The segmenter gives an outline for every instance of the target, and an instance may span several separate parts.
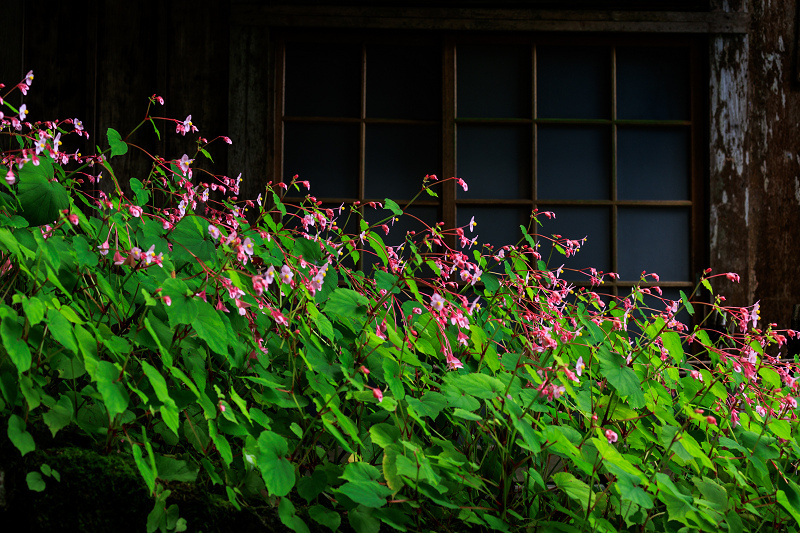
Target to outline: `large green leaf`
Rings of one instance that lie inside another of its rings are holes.
[[[166,381],[162,374],[152,366],[145,361],[142,361],[142,368],[146,375],[158,398],[163,404],[160,410],[165,423],[178,436],[179,419],[177,406],[168,393]]]
[[[316,522],[336,532],[341,524],[341,517],[339,513],[322,506],[323,505],[314,505],[308,509],[310,517]]]
[[[156,455],[155,460],[158,474],[158,478],[167,481],[175,481],[192,483],[196,480],[199,470],[197,466],[186,461],[160,455]]]
[[[7,434],[10,440],[17,448],[23,456],[32,451],[35,450],[35,444],[32,436],[26,429],[26,425],[24,420],[16,414],[13,414],[9,417]]]
[[[295,476],[294,465],[285,457],[288,452],[288,445],[285,439],[276,433],[264,430],[259,436],[258,443],[260,452],[257,463],[269,493],[275,496],[286,496],[291,490],[295,483]]]
[[[74,414],[74,409],[73,404],[68,396],[62,394],[59,398],[57,403],[47,412],[42,416],[54,438],[58,431],[64,428],[73,420]]]
[[[107,133],[107,138],[109,143],[111,154],[109,158],[119,155],[124,155],[128,150],[128,146],[122,139],[120,134],[116,130],[112,128],[108,128]]]
[[[367,307],[369,300],[361,294],[355,291],[344,288],[339,288],[333,292],[325,306],[325,310],[329,314],[340,317],[358,318],[366,316]]]
[[[206,342],[211,350],[221,355],[228,355],[227,329],[219,313],[211,305],[206,302],[199,300],[195,302],[197,311],[196,320],[192,324],[199,338]]]
[[[309,529],[305,523],[296,513],[296,508],[289,498],[281,498],[278,508],[278,512],[281,522],[290,529],[298,533],[309,533]]]
[[[179,279],[170,277],[165,280],[162,286],[162,294],[170,298],[170,303],[166,307],[167,316],[169,317],[170,324],[173,328],[180,324],[192,324],[196,321],[198,313],[197,304],[197,299],[194,298],[186,283]]]
[[[579,502],[580,506],[585,510],[589,504],[589,499],[592,492],[586,483],[576,478],[571,474],[567,472],[560,472],[552,476],[552,478],[558,488],[566,493],[568,497]],[[596,498],[592,498],[593,503]]]
[[[207,238],[207,231],[204,230],[201,218],[193,216],[186,216],[180,220],[173,230],[170,236],[174,244],[172,257],[177,261],[192,262],[196,261],[195,257],[213,268],[217,263],[215,243]]]
[[[96,380],[98,390],[101,394],[110,418],[114,418],[118,414],[125,412],[128,406],[129,400],[128,394],[121,380],[121,368],[107,361],[100,361],[86,358],[85,361],[87,371],[95,382]]]
[[[354,501],[359,503],[365,506],[374,508],[381,507],[386,504],[386,498],[392,494],[391,490],[375,481],[349,481],[333,491],[345,495]]]
[[[19,187],[17,196],[22,207],[22,215],[28,222],[30,226],[39,226],[51,223],[59,217],[59,212],[69,207],[69,196],[66,190],[60,183],[50,180],[53,176],[53,167],[48,157],[40,157],[38,166],[30,162],[25,164],[19,172]]]
[[[642,388],[641,382],[635,372],[629,367],[628,367],[624,358],[618,354],[610,352],[606,346],[600,346],[598,352],[600,359],[600,363],[601,371],[611,385],[614,386],[620,395],[628,397],[628,401],[631,407],[635,409],[642,408],[645,404],[645,399]]]
[[[2,343],[20,374],[30,369],[32,361],[32,356],[26,341],[22,339],[23,333],[23,326],[12,316],[6,316],[0,324],[0,336],[2,336]]]

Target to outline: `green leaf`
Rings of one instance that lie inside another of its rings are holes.
[[[620,492],[620,497],[623,502],[629,502],[645,509],[652,509],[654,505],[652,498],[648,493],[641,488],[633,485],[629,479],[625,478],[619,478],[616,485]],[[626,505],[623,509],[627,509]]]
[[[214,242],[208,239],[206,229],[203,227],[201,218],[194,216],[186,216],[181,219],[172,231],[170,235],[172,242],[175,243],[173,249],[173,256],[176,261],[183,261],[193,263],[199,260],[212,267],[217,265],[217,254]]]
[[[354,501],[359,503],[367,507],[378,508],[386,504],[386,498],[392,494],[391,490],[375,481],[349,481],[333,491],[345,495]]]
[[[373,443],[384,449],[394,443],[399,441],[401,434],[400,429],[393,425],[385,423],[380,423],[372,426],[369,431]]]
[[[498,290],[500,286],[498,279],[495,275],[484,271],[480,278],[484,285],[486,292],[492,294]]]
[[[7,434],[12,443],[14,444],[23,456],[32,451],[35,450],[35,444],[32,435],[26,431],[26,425],[24,420],[16,414],[12,414],[9,418]]]
[[[337,531],[341,524],[341,515],[335,511],[331,510],[320,505],[314,505],[308,509],[309,515],[314,521],[334,531]]]
[[[43,415],[44,420],[50,430],[53,437],[55,437],[58,431],[70,424],[74,416],[74,409],[73,404],[69,397],[65,395],[61,395],[55,405],[48,412]]]
[[[167,426],[178,436],[179,420],[177,406],[174,401],[169,395],[165,378],[152,366],[145,361],[141,361],[142,367],[146,375],[158,398],[163,404],[160,410],[163,419]]]
[[[390,199],[386,198],[384,204],[386,209],[390,210],[395,216],[399,216],[403,214],[402,210],[396,202]]]
[[[355,291],[344,288],[337,288],[331,295],[325,306],[325,310],[329,315],[347,318],[360,318],[366,316],[367,307],[369,300],[363,295]]]
[[[59,182],[49,181],[54,175],[52,165],[49,158],[40,156],[40,163],[37,167],[31,163],[25,164],[19,173],[20,179],[17,197],[22,207],[22,215],[32,227],[51,223],[60,217],[60,211],[69,208],[69,196],[66,190]]]
[[[680,293],[681,298],[683,303],[687,310],[690,315],[694,315],[694,309],[688,298],[685,293],[681,290]]]
[[[665,348],[666,348],[672,357],[676,364],[682,363],[684,359],[684,352],[679,334],[673,331],[669,331],[662,333],[661,337]]]
[[[287,460],[288,445],[285,439],[276,433],[264,430],[258,438],[259,454],[257,463],[269,493],[274,496],[286,496],[291,490],[295,483],[295,476],[294,465]]]
[[[789,513],[795,520],[800,525],[800,507],[797,501],[791,501],[787,496],[786,492],[782,490],[778,490],[776,494],[776,498],[777,502],[781,504]]]
[[[158,475],[158,478],[167,481],[177,481],[181,482],[194,483],[199,472],[199,468],[195,465],[191,464],[186,461],[160,455],[155,456]]]
[[[119,155],[124,155],[128,150],[128,145],[122,140],[121,136],[117,131],[112,128],[108,128],[107,133],[107,137],[111,151],[110,158]]]
[[[220,315],[220,311],[215,310],[211,305],[203,301],[196,301],[196,307],[197,311],[196,320],[192,325],[199,338],[205,341],[211,350],[221,355],[228,355],[228,346],[227,329]]]
[[[154,492],[155,484],[156,474],[143,458],[143,454],[140,446],[132,443],[132,449],[135,462],[139,471],[147,486],[150,493]],[[148,452],[152,454],[149,444],[149,442],[145,442],[148,448]]]
[[[359,508],[348,511],[348,521],[356,533],[379,533],[380,529],[380,521],[369,513],[368,510],[362,510]]]
[[[380,270],[376,270],[374,275],[377,287],[382,290],[385,290],[393,294],[397,294],[401,292],[399,287],[397,286],[398,276]]]
[[[362,461],[356,461],[346,465],[343,473],[340,477],[348,481],[376,481],[380,476],[380,472],[377,468],[370,464]]]
[[[121,368],[107,361],[98,361],[93,364],[90,359],[86,359],[86,368],[93,380],[97,382],[98,390],[101,394],[110,418],[114,418],[118,414],[125,412],[128,406],[129,401],[129,397],[123,383],[119,381],[121,372]]]
[[[567,472],[560,472],[552,476],[553,481],[556,483],[557,487],[563,491],[572,499],[578,501],[583,509],[586,509],[589,504],[589,499],[591,492],[590,487],[584,482],[576,478],[571,474]],[[592,501],[596,501],[594,497]]]
[[[300,533],[309,533],[309,529],[303,520],[297,516],[295,507],[289,498],[281,498],[278,508],[278,512],[280,520],[285,526],[294,531]]]
[[[0,336],[2,336],[2,343],[15,366],[20,374],[29,370],[32,362],[32,356],[26,341],[22,339],[23,333],[23,326],[12,316],[6,316],[0,324]]]
[[[321,493],[328,488],[328,481],[326,475],[322,468],[317,468],[311,476],[304,476],[299,479],[297,483],[297,493],[309,503],[315,499]]]
[[[623,396],[627,396],[630,406],[635,409],[639,409],[645,405],[645,399],[642,388],[641,382],[635,372],[630,368],[626,366],[626,361],[619,354],[610,352],[606,346],[600,346],[598,352],[600,359],[600,363],[601,371],[611,385]]]
[[[29,489],[33,491],[41,492],[45,490],[46,486],[45,482],[42,477],[40,473],[36,471],[31,471],[26,476],[26,481]]]
[[[224,436],[219,434],[215,420],[208,420],[208,432],[226,466],[230,466],[233,460],[233,456],[230,444]]]
[[[134,194],[136,198],[136,204],[140,206],[148,204],[149,199],[149,195],[148,191],[144,189],[144,186],[142,182],[136,178],[130,178],[129,182],[131,189]],[[181,222],[187,218],[188,217],[184,217]]]
[[[773,419],[769,424],[769,428],[774,434],[780,438],[787,440],[792,440],[792,435],[791,426],[789,422],[785,420],[781,420]]]
[[[295,255],[304,259],[309,263],[316,264],[320,262],[323,258],[323,254],[319,244],[315,241],[302,237],[295,239],[294,252]]]
[[[197,300],[193,297],[191,292],[183,281],[179,279],[170,277],[165,280],[162,286],[162,294],[169,297],[171,302],[165,309],[170,322],[171,327],[174,328],[179,324],[192,325],[197,321],[198,310],[197,305]]]
[[[402,372],[399,364],[389,356],[383,358],[382,367],[384,374],[384,378],[391,391],[396,399],[401,400],[405,397],[405,391],[402,380]]]
[[[27,298],[23,299],[22,303],[23,309],[29,321],[30,325],[35,325],[42,321],[44,317],[46,309],[45,305],[38,297],[34,296],[29,299]]]

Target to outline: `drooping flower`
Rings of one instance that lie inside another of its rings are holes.
[[[242,246],[244,250],[247,255],[252,256],[254,252],[254,244],[249,237],[247,238],[246,238],[242,245]]]
[[[220,237],[220,232],[218,228],[212,224],[211,223],[208,227],[208,231],[211,237],[216,240]]]
[[[382,391],[378,388],[372,388],[373,396],[377,399],[378,403],[382,403],[383,396]]]
[[[755,409],[755,410],[761,417],[765,417],[766,415],[766,410],[763,406],[759,405],[757,405]]]
[[[470,232],[472,232],[477,224],[477,222],[475,222],[475,218],[473,215],[469,224]]]
[[[190,166],[194,159],[190,159],[187,154],[184,154],[180,160],[178,161],[180,170],[191,179],[192,175]]]
[[[130,206],[129,207],[129,211],[132,216],[137,218],[141,216],[143,212],[143,209],[138,206],[132,205]]]
[[[108,254],[109,252],[109,244],[108,239],[101,244],[96,247],[99,249],[99,253],[104,256]]]
[[[608,444],[612,444],[618,441],[618,437],[617,433],[610,429],[606,429],[608,430],[605,430],[605,435],[608,440]]]

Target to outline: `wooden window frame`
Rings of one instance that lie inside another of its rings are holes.
[[[382,201],[383,198],[365,198],[366,125],[371,124],[396,124],[439,125],[441,129],[441,170],[444,177],[457,176],[457,125],[479,121],[483,123],[531,125],[532,153],[531,198],[491,200],[492,206],[538,207],[536,172],[537,127],[541,124],[573,124],[580,123],[606,125],[612,128],[612,197],[608,200],[549,200],[540,202],[549,206],[605,206],[611,209],[611,271],[617,272],[618,245],[617,211],[619,207],[687,207],[691,210],[689,245],[690,270],[695,279],[652,281],[643,284],[691,291],[707,259],[705,190],[707,182],[707,59],[708,41],[706,36],[693,34],[568,33],[522,32],[517,33],[427,32],[380,32],[301,31],[294,30],[273,32],[274,69],[274,140],[269,158],[272,162],[272,176],[280,180],[283,175],[283,123],[307,121],[316,122],[355,123],[360,124],[358,194],[356,198],[318,198],[328,203]],[[361,43],[361,108],[359,118],[303,117],[284,117],[285,43],[290,42],[331,42]],[[366,117],[367,45],[376,43],[408,44],[413,43],[439,44],[442,52],[442,116],[440,121],[422,120],[397,120]],[[529,44],[531,48],[532,97],[530,118],[512,119],[469,119],[456,116],[457,53],[459,44],[488,43]],[[537,117],[536,86],[536,47],[541,44],[564,45],[586,44],[608,46],[611,51],[612,114],[610,119],[580,120],[545,119]],[[689,120],[677,121],[621,120],[616,118],[615,47],[632,45],[653,46],[676,46],[688,48],[690,55],[690,83],[691,91]],[[660,126],[680,126],[690,128],[690,179],[691,187],[689,200],[658,201],[618,200],[616,196],[616,132],[619,125]],[[448,181],[440,192],[440,202],[420,198],[414,206],[435,206],[439,208],[439,218],[449,229],[456,226],[458,206],[486,205],[487,199],[458,199],[455,181]],[[639,280],[607,280],[604,290],[612,294],[624,292]],[[449,244],[455,248],[455,237]]]

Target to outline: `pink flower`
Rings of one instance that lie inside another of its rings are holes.
[[[691,377],[702,382],[703,382],[703,378],[702,374],[698,371],[696,370],[692,370],[690,373]]]
[[[10,186],[16,183],[16,178],[12,170],[12,167],[9,167],[7,173],[5,177],[6,183]]]
[[[273,318],[278,325],[288,326],[288,321],[282,314],[279,310],[275,309],[271,310],[271,314]]]
[[[132,216],[137,218],[141,216],[143,212],[143,209],[138,206],[132,205],[130,206],[129,207],[129,211]]]
[[[766,410],[763,406],[759,405],[757,405],[755,409],[755,410],[761,417],[765,417],[766,415]]]
[[[446,358],[447,365],[449,370],[455,370],[463,367],[463,363],[459,359],[452,355],[448,349],[445,354]]]
[[[582,358],[582,356],[580,356],[577,361],[576,364],[576,369],[575,374],[576,372],[577,376],[582,376],[582,373],[586,366]]]
[[[75,118],[74,120],[73,118],[73,125],[76,131],[83,131],[84,128],[82,123],[79,119]]]
[[[264,279],[267,286],[274,282],[275,270],[274,266],[271,265],[267,270],[264,275]]]
[[[717,421],[715,417],[713,416],[707,416],[706,419],[707,423],[711,425],[717,425]]]
[[[167,306],[171,306],[172,301],[170,296],[164,296],[164,301]]]
[[[242,247],[247,255],[252,256],[254,251],[254,244],[249,237],[244,240]]]
[[[468,186],[466,182],[463,179],[459,178],[458,177],[457,182],[462,188],[465,192],[468,191]]]
[[[383,396],[382,391],[378,388],[372,388],[373,396],[377,399],[378,403],[381,403]]]
[[[609,445],[618,441],[618,437],[617,433],[610,429],[606,429],[608,430],[605,430],[605,435],[608,440]]]
[[[25,77],[24,82],[27,86],[30,86],[34,78],[34,76],[32,70],[27,73]]]
[[[118,266],[122,265],[125,261],[125,257],[124,259],[118,250],[116,250],[114,256],[114,265]]]
[[[190,159],[187,154],[184,154],[178,162],[180,168],[184,175],[188,175],[190,179],[192,174],[191,171],[190,166],[194,159]]]
[[[290,284],[294,275],[288,265],[282,265],[280,277],[281,281],[285,284]]]
[[[109,244],[108,240],[107,240],[97,247],[99,250],[100,254],[104,256],[108,254],[109,250]]]
[[[195,132],[198,131],[196,127],[193,124],[191,120],[192,116],[188,115],[186,119],[182,123],[178,122],[176,126],[176,133],[181,133],[184,137],[186,133],[191,131]]]
[[[212,224],[208,226],[208,231],[211,237],[216,240],[220,237],[220,232],[218,228]]]
[[[19,117],[20,121],[24,121],[29,112],[28,112],[26,104],[22,104],[19,109]]]
[[[469,338],[468,336],[463,333],[463,332],[459,331],[457,339],[459,344],[466,347],[468,346]]]
[[[473,215],[469,224],[470,232],[472,232],[477,224],[477,222],[475,222],[475,218]]]
[[[735,273],[730,272],[725,274],[726,278],[731,281],[733,282],[740,283],[740,277],[739,275]]]
[[[226,136],[222,136],[223,141],[226,143],[230,145],[232,144],[232,140],[228,137]]]
[[[439,295],[436,291],[431,298],[431,305],[435,311],[439,312],[443,310],[446,300]]]

